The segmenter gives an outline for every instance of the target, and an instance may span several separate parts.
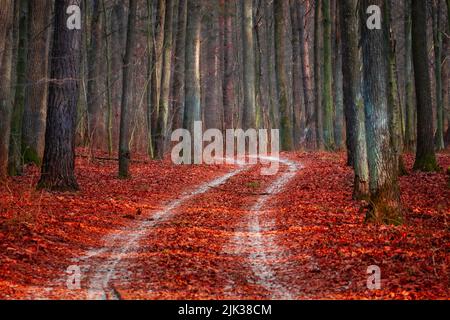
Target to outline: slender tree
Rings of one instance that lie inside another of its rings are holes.
[[[134,48],[136,29],[136,22],[137,0],[129,0],[129,7],[125,54],[123,62],[123,75],[122,94],[121,111],[120,126],[119,149],[119,177],[124,178],[129,177],[129,164],[131,157],[129,148],[130,138],[130,109],[132,105],[131,97],[129,97],[129,90],[132,80],[132,57]]]
[[[16,76],[15,95],[12,115],[9,154],[9,174],[12,176],[22,174],[22,145],[21,141],[22,135],[22,123],[25,99],[26,74],[28,42],[28,1],[20,0],[16,5],[19,11],[18,15],[17,42],[16,40],[17,48],[14,53],[17,59],[15,69]]]
[[[306,145],[308,149],[315,149],[315,134],[314,103],[313,78],[310,57],[310,37],[308,34],[308,19],[311,9],[311,0],[297,0],[296,6],[299,12],[298,13],[300,33],[300,55],[303,79],[302,79],[306,113],[305,118],[306,134]]]
[[[440,0],[434,0],[433,3],[432,15],[433,25],[434,58],[435,83],[436,97],[436,103],[437,125],[435,139],[436,150],[443,150],[445,146],[444,145],[444,117],[443,94],[442,69],[442,50],[443,44],[442,31],[442,17],[441,19],[442,11],[442,4]]]
[[[22,124],[22,149],[23,159],[25,163],[31,163],[40,164],[43,156],[45,141],[45,134],[47,107],[48,87],[47,79],[48,75],[50,40],[50,24],[52,4],[52,0],[44,0],[40,1],[28,1],[29,5],[28,24],[29,28],[28,35],[28,60],[26,68],[26,76],[25,99],[24,112]]]
[[[160,95],[156,133],[155,155],[160,159],[162,159],[164,155],[166,139],[168,127],[168,123],[170,100],[169,102],[170,94],[171,64],[172,54],[173,15],[174,7],[174,0],[168,0],[166,3],[164,36],[163,51],[162,70],[161,78]]]
[[[404,23],[405,33],[405,64],[404,68],[405,80],[405,129],[405,142],[404,140],[405,150],[410,152],[414,150],[416,141],[415,136],[415,126],[416,128],[415,116],[414,83],[413,65],[412,56],[412,31],[411,8],[411,0],[405,0],[405,19]]]
[[[322,18],[323,27],[322,31],[323,35],[323,92],[322,90],[323,98],[322,97],[323,105],[323,136],[325,148],[332,151],[335,147],[333,119],[333,81],[331,49],[332,45],[331,34],[331,13],[330,0],[321,0],[322,8],[323,20]]]
[[[413,59],[415,78],[417,109],[417,141],[416,158],[414,166],[415,170],[430,171],[434,171],[438,169],[434,148],[433,125],[433,118],[431,92],[431,85],[428,67],[428,54],[427,50],[428,46],[427,35],[427,2],[422,0],[412,0],[412,37]]]
[[[201,119],[200,73],[200,54],[201,20],[201,9],[200,0],[187,0],[188,4],[186,49],[185,56],[186,70],[185,103],[184,128],[192,131],[194,127],[194,122],[202,120]]]
[[[358,9],[358,0],[341,0],[338,2],[341,17],[340,21],[342,33],[342,63],[343,85],[343,96],[345,109],[347,132],[347,145],[349,157],[354,168],[355,175],[353,196],[357,199],[365,198],[369,196],[369,172],[367,154],[364,103],[362,95],[362,79],[360,71],[362,64],[358,41],[360,33],[359,28],[359,19],[357,15]]]
[[[386,28],[370,30],[366,25],[367,16],[365,10],[370,5],[376,5],[384,12],[386,3],[382,0],[362,0],[361,5],[361,14],[363,69],[363,95],[365,107],[366,129],[367,148],[368,152],[370,199],[370,208],[367,215],[367,220],[378,223],[399,224],[403,221],[400,203],[397,166],[398,161],[391,149],[390,132],[389,128],[388,79],[389,62],[388,37]]]
[[[286,151],[294,149],[293,147],[292,115],[288,96],[288,76],[286,70],[286,63],[285,56],[287,48],[286,29],[286,19],[289,18],[285,16],[286,10],[285,6],[287,2],[283,0],[275,0],[274,3],[275,29],[275,54],[276,58],[275,61],[276,75],[278,90],[278,97],[280,112],[280,130],[281,148]]]
[[[172,125],[173,129],[178,129],[182,127],[184,114],[184,98],[185,76],[185,66],[186,32],[187,10],[187,0],[180,0],[178,10],[178,25],[176,39],[175,61],[174,70],[174,80],[172,96],[173,96],[173,123]]]
[[[315,0],[314,17],[314,66],[315,98],[315,120],[316,142],[316,146],[318,150],[324,149],[323,123],[322,98],[322,90],[323,86],[322,84],[323,74],[322,63],[321,63],[323,55],[322,54],[322,44],[323,40],[321,36],[322,28],[322,9],[321,0]]]
[[[2,48],[0,51],[0,133],[0,180],[3,180],[7,176],[8,162],[8,153],[10,133],[10,126],[12,103],[12,97],[10,96],[12,76],[13,33],[14,2],[7,0],[0,0],[0,7],[2,8],[0,11],[0,44]]]
[[[45,148],[40,180],[37,187],[60,191],[70,191],[77,190],[78,186],[75,175],[75,138],[77,101],[79,96],[79,83],[81,48],[81,30],[74,29],[72,30],[67,27],[67,19],[66,10],[71,5],[81,6],[81,0],[56,0],[55,5],[55,13],[53,46],[51,57],[51,81],[49,85],[48,111],[46,129]]]
[[[103,97],[100,93],[100,86],[101,58],[103,55],[102,30],[104,26],[103,25],[102,6],[100,0],[92,0],[92,7],[93,5],[90,27],[90,42],[88,52],[88,63],[87,96],[88,122],[90,147],[95,148],[100,148],[105,145],[104,135],[105,127],[105,123],[103,118],[104,112],[102,105],[103,105]]]
[[[234,1],[226,0],[222,0],[224,4],[225,23],[224,24],[224,48],[223,93],[224,122],[225,129],[231,129],[234,127],[235,99],[235,88],[233,79],[234,71],[234,33],[234,28],[233,19],[235,4],[233,7]]]
[[[243,88],[244,94],[243,117],[242,125],[244,129],[252,128],[256,128],[256,94],[255,71],[255,58],[253,30],[254,26],[253,17],[253,0],[243,0],[242,30],[243,38],[243,73],[244,77]]]

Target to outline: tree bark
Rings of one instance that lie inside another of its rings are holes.
[[[415,116],[414,84],[414,79],[412,55],[412,31],[411,8],[411,0],[405,0],[405,74],[405,101],[406,105],[405,108],[406,112],[405,127],[405,139],[404,143],[406,151],[411,152],[414,150],[416,142],[416,134],[415,129],[416,125]]]
[[[434,61],[436,99],[437,129],[436,127],[435,143],[436,149],[440,151],[445,148],[444,143],[444,117],[443,94],[442,71],[442,46],[443,46],[441,14],[442,9],[441,8],[442,5],[440,0],[433,0],[433,11],[432,15],[433,19],[433,31],[434,53],[435,63]]]
[[[60,191],[70,191],[77,190],[78,186],[75,175],[75,138],[77,101],[79,96],[79,83],[81,48],[82,43],[81,30],[69,30],[66,25],[67,16],[66,11],[69,5],[75,5],[81,7],[81,0],[56,0],[55,5],[55,14],[53,46],[51,57],[51,81],[49,87],[48,110],[46,130],[45,148],[40,180],[38,184],[38,188]]]
[[[311,0],[305,0],[297,4],[299,20],[300,34],[300,44],[301,42],[300,51],[301,63],[303,79],[303,88],[306,114],[305,117],[305,125],[306,147],[311,150],[315,148],[315,136],[314,101],[313,80],[310,57],[310,38],[308,34],[308,18],[311,7]]]
[[[362,95],[362,79],[360,71],[362,66],[361,56],[358,41],[360,33],[359,30],[359,20],[357,15],[358,9],[358,0],[341,0],[337,3],[340,7],[340,21],[342,33],[342,63],[343,85],[343,96],[346,116],[347,136],[347,145],[349,156],[352,160],[352,164],[355,174],[353,195],[355,199],[362,199],[369,197],[369,172],[367,156],[366,134],[365,123],[364,103]]]
[[[134,48],[136,29],[136,18],[137,0],[129,0],[128,26],[127,27],[126,45],[125,54],[123,62],[123,71],[121,111],[119,145],[119,178],[125,178],[129,177],[129,165],[131,157],[129,148],[130,138],[130,109],[132,105],[131,97],[129,97],[129,88],[132,82],[132,76],[133,72],[132,63],[132,59]]]
[[[0,133],[0,180],[7,178],[8,160],[8,152],[10,136],[10,126],[12,103],[11,88],[12,82],[12,61],[13,39],[12,35],[13,31],[14,2],[10,0],[0,0],[0,7],[2,8],[0,11],[0,43],[2,47],[0,51]]]
[[[28,85],[26,89],[24,111],[22,126],[23,159],[25,163],[34,163],[39,165],[42,161],[45,142],[45,133],[47,109],[48,87],[47,78],[49,69],[50,31],[49,27],[51,16],[49,13],[52,8],[52,0],[43,0],[41,1],[29,1],[29,33],[28,40],[29,44],[27,70],[26,72]]]
[[[366,27],[367,16],[364,10],[370,5],[378,5],[384,13],[386,2],[382,0],[362,0],[361,7],[362,47],[363,61],[363,94],[365,106],[366,132],[370,183],[370,206],[367,216],[367,221],[390,224],[400,224],[403,220],[400,203],[397,169],[398,162],[396,156],[391,150],[389,123],[388,87],[389,51],[387,46],[388,36],[386,28],[370,30]]]
[[[256,94],[255,71],[255,56],[253,34],[253,28],[254,24],[253,19],[253,0],[243,0],[242,32],[243,36],[243,72],[244,80],[243,87],[244,95],[243,116],[242,125],[244,129],[255,128],[256,126]]]
[[[187,5],[187,0],[180,0],[178,10],[178,26],[176,38],[175,63],[173,91],[173,122],[172,126],[174,130],[182,128],[183,124],[184,110],[184,99],[185,77],[185,60],[186,38]]]
[[[322,100],[322,81],[323,77],[322,68],[322,41],[321,36],[322,32],[321,23],[322,18],[321,1],[323,0],[315,0],[314,33],[314,66],[315,98],[315,120],[316,142],[316,148],[320,150],[324,149],[323,123]]]
[[[417,104],[417,141],[416,158],[414,166],[415,170],[430,171],[434,171],[438,169],[438,165],[436,159],[434,147],[433,126],[433,119],[430,77],[428,67],[428,54],[427,50],[428,46],[427,39],[427,2],[422,0],[412,0],[412,36],[413,60],[415,75],[416,98]]]
[[[184,128],[189,130],[192,134],[194,127],[194,121],[201,121],[201,114],[200,103],[201,99],[200,92],[200,48],[201,26],[201,6],[199,0],[188,0],[187,30],[186,45],[186,54],[185,58],[186,62],[186,75],[185,98]]]
[[[16,3],[18,10],[17,32],[14,32],[16,37],[14,40],[17,47],[14,51],[17,61],[15,61],[15,94],[11,124],[11,130],[9,152],[9,176],[22,175],[22,145],[21,141],[22,133],[22,122],[24,110],[25,97],[26,77],[27,56],[28,44],[28,1],[21,0]]]
[[[293,149],[292,113],[290,111],[288,95],[288,79],[286,71],[286,62],[285,58],[286,46],[286,21],[287,17],[285,15],[286,9],[285,7],[286,1],[282,0],[275,0],[274,3],[275,29],[275,64],[278,92],[278,97],[280,116],[280,137],[281,149],[285,151],[289,151]]]
[[[155,154],[159,159],[163,158],[165,150],[166,139],[168,128],[169,109],[170,103],[169,99],[170,97],[171,62],[172,56],[172,51],[173,17],[174,4],[173,0],[167,0],[166,4],[165,17],[164,37],[161,76],[160,96],[158,112],[158,117],[155,140],[156,138],[155,150]]]
[[[332,86],[333,82],[332,74],[331,39],[331,15],[330,0],[322,0],[323,28],[323,92],[322,90],[323,98],[322,97],[323,105],[323,133],[324,145],[327,150],[334,150],[335,148],[333,117],[333,90]]]
[[[88,65],[87,96],[88,122],[90,147],[96,149],[101,149],[101,147],[105,145],[106,138],[104,134],[105,132],[105,123],[103,118],[104,114],[102,109],[103,97],[99,91],[101,59],[103,54],[102,37],[103,20],[101,12],[101,5],[100,0],[93,0],[93,10],[91,20],[90,41],[88,55]]]

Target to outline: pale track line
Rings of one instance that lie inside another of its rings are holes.
[[[266,157],[260,157],[264,160],[276,161],[287,166],[289,170],[284,173],[267,188],[264,195],[251,207],[246,224],[246,232],[251,234],[248,238],[243,235],[243,232],[237,232],[234,238],[234,242],[241,246],[235,254],[241,254],[242,248],[248,246],[252,249],[248,255],[252,271],[257,278],[256,282],[270,293],[272,299],[294,300],[295,296],[287,287],[280,283],[274,271],[269,262],[269,258],[266,252],[281,252],[280,248],[271,236],[263,236],[260,220],[262,212],[268,200],[275,194],[280,193],[291,180],[295,177],[296,173],[301,167],[295,162],[288,160]],[[234,285],[232,282],[225,290],[230,294]],[[274,224],[273,219],[269,221],[270,225]]]
[[[128,230],[135,231],[131,234],[115,234],[105,240],[105,247],[111,248],[111,256],[107,258],[106,262],[96,267],[93,277],[90,280],[88,292],[88,299],[94,300],[111,299],[118,298],[113,289],[109,287],[109,283],[114,276],[117,266],[127,254],[133,246],[137,246],[139,241],[148,231],[159,223],[164,222],[174,214],[173,210],[177,209],[179,206],[197,196],[205,193],[211,188],[217,187],[223,184],[231,178],[245,170],[242,167],[212,181],[205,183],[192,192],[186,194],[179,199],[175,200],[168,204],[164,210],[158,212],[151,217],[151,220],[146,220]],[[87,259],[97,256],[100,252],[96,249],[88,252],[86,255]],[[85,261],[86,259],[80,258],[79,261]]]

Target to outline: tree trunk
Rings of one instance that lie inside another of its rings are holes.
[[[173,91],[173,122],[172,126],[174,130],[182,128],[183,124],[184,110],[184,98],[185,76],[185,66],[186,32],[187,10],[187,0],[180,0],[178,10],[178,26],[176,38],[175,63]]]
[[[346,116],[347,136],[347,146],[354,169],[355,174],[353,195],[355,199],[361,199],[369,197],[369,172],[367,154],[365,120],[364,105],[361,86],[362,80],[360,71],[362,64],[358,41],[359,37],[358,0],[339,0],[340,21],[342,33],[342,63],[343,85],[343,96]]]
[[[389,84],[388,102],[389,110],[389,120],[391,139],[391,146],[398,160],[398,166],[399,174],[403,175],[407,172],[404,164],[402,155],[403,151],[403,127],[402,114],[399,96],[397,74],[396,51],[396,40],[392,29],[391,6],[390,1],[386,1],[385,12],[385,19],[388,23],[385,25],[386,31],[389,36],[387,46],[388,44],[389,56],[389,68],[388,72]]]
[[[334,136],[333,115],[333,90],[332,86],[333,82],[332,75],[331,38],[331,15],[330,0],[322,0],[323,28],[323,92],[323,133],[324,145],[327,150],[334,150],[335,146]]]
[[[188,2],[187,28],[186,47],[186,53],[185,57],[186,63],[186,75],[185,98],[184,128],[187,129],[192,133],[194,128],[194,122],[201,120],[200,97],[200,54],[201,20],[201,9],[200,0],[187,0]]]
[[[413,64],[412,57],[412,31],[411,8],[411,0],[405,0],[405,102],[406,104],[405,108],[406,112],[405,127],[405,139],[404,143],[406,151],[411,152],[414,150],[416,142],[416,137],[415,129],[416,125],[415,116],[414,84]]]
[[[208,3],[209,14],[206,19],[205,30],[206,39],[202,40],[206,43],[205,48],[205,59],[202,60],[206,62],[205,93],[205,101],[204,114],[205,128],[208,129],[213,128],[222,129],[221,120],[221,107],[220,102],[221,92],[219,91],[220,87],[220,51],[221,47],[220,43],[219,20],[219,14],[216,2]]]
[[[17,45],[17,49],[13,52],[17,59],[15,68],[16,80],[15,96],[12,115],[9,154],[9,175],[13,176],[22,174],[22,152],[21,148],[22,126],[22,121],[24,109],[25,97],[26,75],[28,40],[28,1],[21,0],[16,3],[18,10],[18,18],[19,18],[16,37],[14,40]]]
[[[41,1],[29,1],[29,33],[28,40],[29,44],[27,70],[27,81],[25,100],[22,128],[23,159],[25,163],[31,163],[40,164],[43,156],[45,141],[45,131],[47,110],[48,86],[47,82],[49,65],[50,35],[49,28],[51,16],[52,4],[52,0],[43,0]]]
[[[382,0],[363,0],[361,4],[362,24],[362,43],[363,65],[363,94],[365,106],[366,132],[370,183],[370,208],[367,215],[367,221],[391,224],[401,224],[403,219],[401,210],[397,172],[398,161],[390,147],[391,143],[390,139],[388,103],[388,87],[389,51],[387,46],[388,36],[386,28],[370,30],[366,27],[367,16],[364,9],[371,5],[378,5],[384,13],[386,3]]]
[[[103,19],[101,13],[101,5],[100,0],[93,0],[93,9],[91,21],[90,40],[88,55],[88,67],[87,94],[88,121],[90,148],[99,149],[105,145],[106,138],[104,134],[105,130],[105,124],[103,118],[102,102],[103,95],[100,94],[99,86],[100,82],[100,74],[101,60],[103,55],[102,38]]]
[[[417,107],[417,141],[416,160],[414,166],[415,170],[430,171],[434,171],[438,169],[438,165],[436,159],[434,147],[433,128],[433,118],[431,92],[431,86],[428,66],[427,20],[427,2],[422,0],[412,0],[412,38],[413,60],[415,75],[415,80]]]
[[[127,27],[126,45],[125,54],[123,62],[123,74],[121,111],[120,126],[119,149],[119,178],[125,178],[129,177],[129,165],[131,157],[129,148],[130,138],[130,109],[132,105],[131,97],[129,97],[129,89],[132,82],[132,78],[133,70],[131,65],[134,48],[136,29],[136,18],[137,0],[129,0],[128,26]]]
[[[443,41],[442,34],[441,9],[442,5],[440,0],[433,0],[433,11],[432,15],[433,19],[433,36],[434,46],[435,70],[436,103],[437,125],[435,139],[435,143],[436,149],[440,151],[445,148],[444,143],[444,112],[443,99],[442,66],[442,51]]]
[[[305,127],[306,145],[308,149],[315,149],[315,131],[314,106],[313,79],[310,58],[310,38],[308,34],[308,18],[311,7],[311,0],[305,0],[297,4],[299,20],[300,36],[300,44],[301,42],[300,51],[301,63],[303,78],[303,88],[306,114],[305,116],[306,120]]]
[[[243,88],[244,94],[243,117],[242,125],[244,129],[255,128],[256,126],[256,94],[255,71],[255,56],[253,34],[253,0],[243,0],[242,32],[243,36],[243,71],[244,79]]]
[[[334,51],[333,68],[333,88],[335,105],[334,116],[334,130],[335,146],[337,150],[342,150],[344,147],[344,115],[343,92],[342,60],[341,35],[339,8],[338,5],[339,0],[332,1],[333,6],[334,18],[333,22],[334,30],[333,34],[334,36],[334,46],[333,53]]]
[[[0,0],[0,7],[2,8],[0,12],[0,43],[2,47],[0,51],[0,133],[0,180],[5,179],[7,175],[8,163],[8,152],[10,136],[10,126],[12,103],[11,89],[12,73],[13,36],[12,38],[13,29],[14,4],[11,0]]]
[[[171,64],[172,54],[172,40],[173,20],[174,0],[167,0],[166,4],[165,17],[164,38],[161,74],[160,99],[159,101],[158,118],[156,132],[155,156],[162,160],[165,150],[166,139],[168,128],[168,123],[170,100],[169,102],[170,94]]]
[[[293,150],[292,114],[289,105],[288,92],[288,78],[286,72],[286,64],[285,57],[287,36],[286,35],[286,19],[285,14],[286,10],[285,7],[286,1],[282,0],[275,0],[274,3],[275,29],[275,64],[278,92],[278,97],[280,116],[280,137],[281,149],[285,151]]]
[[[316,140],[316,147],[320,150],[324,149],[323,123],[322,100],[322,81],[323,77],[322,70],[322,41],[321,37],[322,33],[322,25],[321,21],[322,19],[321,0],[316,0],[315,3],[314,30],[314,66],[315,98],[315,118]]]
[[[224,119],[224,125],[226,129],[230,129],[234,128],[235,100],[234,71],[234,65],[235,61],[234,56],[234,45],[233,36],[234,30],[233,25],[234,5],[234,1],[224,0],[225,15],[224,46],[225,50],[224,55],[224,64],[223,87],[223,97]]]
[[[79,85],[80,63],[82,39],[80,30],[69,30],[66,25],[67,16],[66,11],[69,5],[75,5],[81,7],[81,0],[57,0],[55,4],[55,13],[53,47],[51,57],[51,81],[49,87],[48,110],[46,130],[45,148],[40,180],[37,187],[59,191],[70,191],[77,190],[78,186],[75,176],[75,138],[77,102],[79,95]]]

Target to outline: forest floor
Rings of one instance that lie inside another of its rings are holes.
[[[274,176],[261,176],[259,166],[175,166],[169,161],[132,163],[132,179],[122,181],[116,177],[117,162],[77,157],[77,177],[81,190],[76,193],[52,193],[34,190],[40,173],[36,167],[27,167],[25,176],[10,179],[0,187],[0,299],[428,299],[449,299],[450,235],[449,231],[450,182],[446,172],[450,164],[450,154],[438,155],[443,172],[429,174],[410,171],[408,176],[401,177],[402,202],[406,221],[402,226],[368,225],[364,223],[365,212],[364,203],[352,201],[352,170],[345,165],[345,154],[317,153],[283,153],[279,173]],[[381,290],[367,290],[367,268],[372,265],[380,266],[382,279]],[[70,266],[79,266],[81,273],[81,289],[67,289]],[[411,169],[413,157],[406,154],[407,167]]]

